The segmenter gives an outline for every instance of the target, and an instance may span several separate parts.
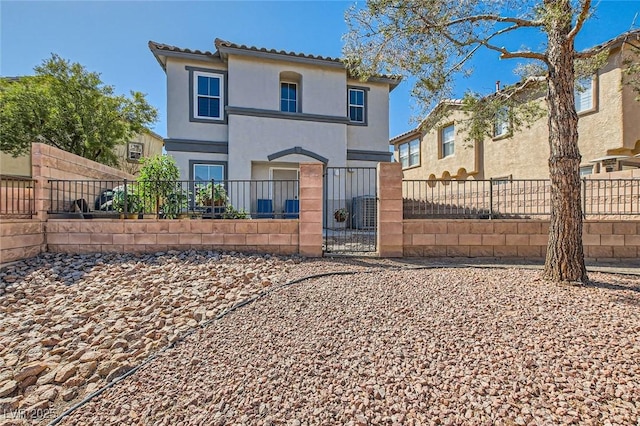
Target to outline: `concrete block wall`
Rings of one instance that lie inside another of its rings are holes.
[[[323,253],[322,245],[323,241],[323,226],[322,222],[323,214],[323,165],[320,163],[300,163],[300,187],[299,252],[301,255],[309,257],[321,257]]]
[[[380,257],[403,257],[403,226],[402,169],[400,163],[379,163],[377,167],[378,214],[377,215],[377,252]]]
[[[139,219],[102,219],[82,220],[50,219],[45,223],[46,241],[49,252],[75,253],[108,252],[154,252],[172,250],[217,250],[247,252],[259,252],[286,255],[298,253],[299,236],[297,220],[269,219],[251,220],[247,219],[231,220],[185,219],[177,220]]]
[[[403,222],[404,239],[404,257],[472,257],[540,259],[545,258],[548,239],[549,221],[512,219],[504,220],[484,220],[446,219],[434,220],[410,219]],[[637,260],[640,255],[640,220],[630,221],[584,221],[583,240],[586,259],[596,261]]]
[[[0,264],[4,264],[10,262],[31,257],[36,256],[46,250],[44,228],[44,224],[40,221],[25,219],[12,219],[8,220],[4,219],[0,223]]]
[[[122,171],[87,159],[42,143],[33,143],[31,156],[32,172],[32,177],[38,181],[36,193],[36,208],[40,220],[46,220],[46,212],[51,208],[51,199],[69,202],[74,200],[66,200],[67,193],[60,192],[52,193],[50,179],[73,180],[85,180],[120,181],[124,179],[135,180],[134,176]],[[102,188],[86,185],[80,192],[89,193],[88,187],[94,188],[90,198],[96,198]],[[88,199],[87,201],[91,206],[95,199]]]

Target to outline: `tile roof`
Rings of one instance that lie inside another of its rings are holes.
[[[164,70],[165,65],[159,56],[163,52],[180,53],[205,56],[207,57],[224,59],[221,50],[230,49],[239,50],[248,52],[268,54],[285,56],[294,59],[303,59],[317,61],[321,61],[338,66],[345,67],[344,63],[342,59],[325,56],[307,54],[281,50],[263,48],[238,44],[218,38],[216,38],[214,42],[216,48],[215,52],[188,49],[166,44],[150,41],[148,43],[150,49]],[[402,78],[399,76],[393,75],[379,74],[372,77],[373,80],[377,79],[390,80],[391,87],[393,88],[399,84]]]
[[[333,62],[342,64],[342,60],[338,58],[328,57],[318,55],[314,55],[281,50],[262,48],[254,46],[241,45],[217,38],[213,41],[216,47],[220,52],[220,47],[224,47],[249,51],[258,52],[277,54],[293,57]]]

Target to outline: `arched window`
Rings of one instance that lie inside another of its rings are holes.
[[[285,112],[302,112],[301,103],[301,90],[302,76],[298,73],[290,71],[285,71],[280,73],[280,111]]]

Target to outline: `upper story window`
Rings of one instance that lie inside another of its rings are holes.
[[[399,145],[399,158],[403,169],[418,166],[420,165],[420,141],[416,139]]]
[[[507,136],[510,132],[510,124],[508,110],[507,108],[501,108],[496,114],[494,125],[494,133],[493,137],[496,138]]]
[[[440,136],[441,146],[441,159],[446,157],[454,154],[454,148],[455,128],[453,124],[442,128]]]
[[[349,101],[348,106],[349,114],[349,118],[351,122],[356,123],[366,123],[366,92],[364,89],[356,88],[348,88]]]
[[[224,75],[200,71],[193,71],[193,103],[192,118],[208,120],[224,120]]]
[[[591,76],[583,78],[576,81],[574,92],[574,96],[576,112],[578,113],[594,109],[595,108],[594,99],[595,99],[594,92],[594,78]]]
[[[298,84],[291,82],[281,82],[280,86],[281,90],[280,103],[280,111],[287,112],[298,112]]]

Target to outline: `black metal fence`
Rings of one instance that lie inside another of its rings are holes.
[[[49,180],[51,206],[48,213],[55,216],[88,218],[151,215],[168,219],[186,217],[218,218],[225,219],[258,218],[275,218],[294,219],[299,217],[299,185],[297,180],[227,180],[206,182],[202,181],[143,181]]]
[[[402,182],[404,218],[529,218],[533,217],[546,218],[551,214],[551,184],[549,180],[534,179],[530,180],[491,180],[406,180]],[[637,218],[640,214],[640,179],[582,179],[582,199],[583,213],[586,218],[597,218],[615,216],[619,218]]]
[[[36,181],[30,178],[10,177],[0,177],[0,215],[4,218],[31,218],[36,214],[35,201],[35,193]]]
[[[376,252],[377,227],[377,168],[365,167],[326,167],[324,176],[323,249],[326,253],[342,254]]]

